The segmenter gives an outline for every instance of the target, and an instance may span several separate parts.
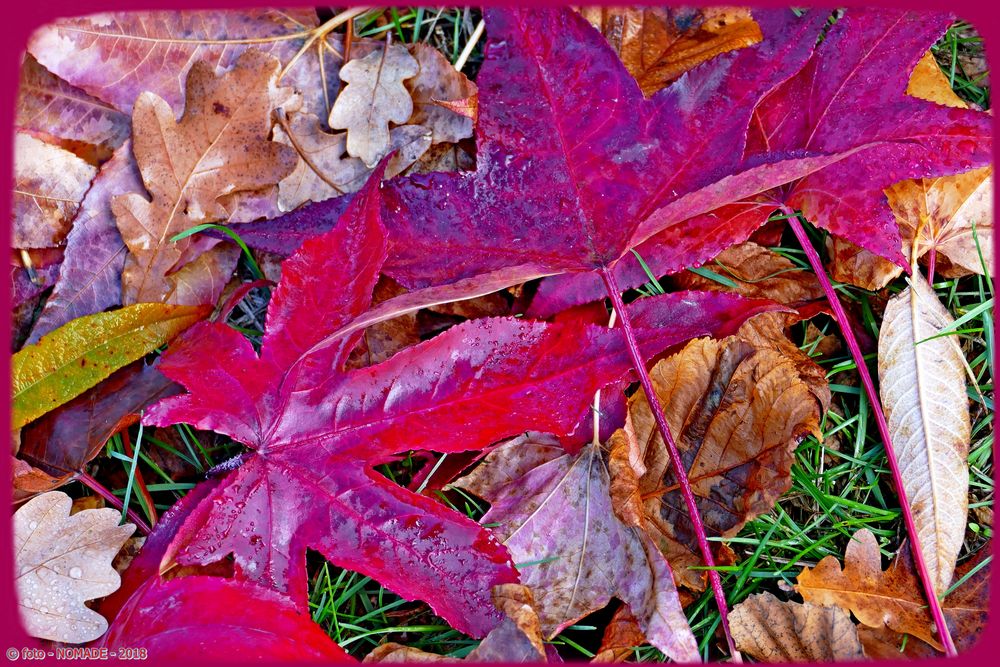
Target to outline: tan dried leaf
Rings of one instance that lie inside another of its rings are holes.
[[[55,247],[63,241],[79,208],[81,202],[97,172],[96,168],[70,152],[41,140],[25,132],[17,132],[14,143],[14,177],[12,226],[13,236],[12,245],[16,248],[38,248]]]
[[[892,440],[901,468],[902,482],[911,507],[924,558],[936,592],[941,595],[950,584],[964,536],[968,509],[968,466],[966,461],[971,437],[969,402],[966,392],[964,356],[954,336],[948,335],[928,340],[953,323],[953,318],[918,271],[906,289],[890,300],[886,307],[879,337],[878,364],[881,397]]]
[[[85,601],[106,596],[118,589],[121,578],[110,564],[136,527],[130,524],[120,525],[121,513],[111,508],[82,511],[71,516],[72,500],[63,492],[53,491],[36,496],[14,513],[14,541],[17,595],[22,621],[31,636],[67,643],[80,644],[99,638],[108,628],[107,619],[84,605]]]
[[[280,182],[278,203],[281,211],[290,211],[307,202],[317,202],[359,190],[372,171],[359,159],[346,154],[346,132],[331,134],[324,131],[318,117],[310,114],[292,114],[287,121],[274,128],[274,140],[294,148],[301,158],[294,171]],[[431,144],[431,131],[420,125],[406,125],[391,129],[389,150],[398,150],[387,165],[385,178],[390,178],[402,172],[424,154]]]
[[[129,250],[122,277],[124,303],[151,302],[185,303],[183,291],[171,275],[192,243],[190,238],[171,243],[173,236],[197,224],[227,220],[231,214],[220,199],[237,193],[257,190],[276,184],[295,168],[296,156],[292,149],[267,139],[271,129],[272,100],[278,97],[276,85],[279,63],[275,58],[254,50],[245,52],[230,71],[217,78],[210,63],[201,60],[192,67],[187,80],[187,101],[184,114],[178,122],[167,102],[150,93],[142,93],[133,107],[134,153],[151,201],[136,193],[114,197],[111,205],[123,239]]]
[[[887,570],[881,569],[881,555],[874,535],[865,528],[855,533],[845,552],[843,570],[835,557],[827,556],[813,568],[805,568],[798,576],[795,588],[805,601],[827,606],[833,605],[851,611],[861,623],[874,628],[886,628],[898,633],[909,634],[941,650],[912,560],[911,550],[907,544],[902,545]],[[986,552],[980,552],[976,557],[959,567],[956,573],[961,577],[970,576],[960,587],[945,598],[942,605],[947,623],[960,651],[966,650],[975,643],[984,624],[989,610],[989,567],[980,567]]]
[[[347,130],[346,148],[349,155],[359,158],[372,169],[390,150],[389,123],[404,124],[413,113],[413,102],[403,81],[416,75],[419,69],[418,63],[402,45],[389,45],[360,59],[352,60],[340,68],[340,78],[347,84],[335,101],[329,117],[330,128]]]
[[[444,142],[454,143],[473,136],[473,119],[448,108],[448,103],[461,103],[463,107],[473,108],[477,95],[477,88],[464,74],[456,70],[440,51],[427,44],[419,43],[410,46],[410,52],[420,66],[417,75],[407,81],[406,87],[411,93],[413,104],[413,112],[407,123],[427,126],[432,132],[432,142],[436,144]]]
[[[900,181],[885,190],[898,224],[903,243],[902,252],[908,258],[926,259],[933,249],[937,256],[936,267],[944,275],[952,277],[984,272],[984,262],[988,274],[993,276],[993,233],[992,165],[956,175]],[[902,273],[902,269],[893,263],[844,240],[831,237],[827,240],[831,274],[836,280],[853,284],[869,290],[881,289]],[[909,95],[950,107],[967,108],[967,104],[955,94],[948,80],[930,51],[919,61],[911,76],[907,90]],[[915,254],[912,247],[916,241],[917,246]]]
[[[651,370],[651,377],[688,474],[709,537],[732,536],[749,520],[771,509],[778,497],[788,489],[795,447],[808,433],[819,433],[819,420],[830,399],[823,372],[786,339],[776,321],[761,329],[747,326],[737,335],[722,340],[700,339],[691,341],[678,353],[661,361]],[[673,567],[678,582],[697,591],[704,588],[704,572],[693,569],[703,564],[685,506],[669,462],[669,455],[658,432],[644,394],[640,392],[630,398],[629,412],[635,432],[636,451],[622,451],[632,438],[612,438],[612,493],[619,516],[642,514],[644,526]]]
[[[801,604],[790,601],[782,601],[767,592],[750,597],[733,608],[730,617],[731,629],[737,649],[762,662],[825,662],[861,660],[864,656],[857,628],[847,612],[836,607],[825,607],[809,603]]]
[[[581,9],[583,16],[605,36],[631,74],[635,77],[645,95],[650,96],[695,66],[719,54],[758,43],[763,38],[759,27],[751,17],[749,9],[732,7],[716,7],[701,9],[654,7],[592,7]]]
[[[880,628],[874,628],[862,625],[858,629],[858,634],[866,657],[876,660],[925,659],[938,657],[943,655],[924,642],[910,636],[898,633],[884,627]]]

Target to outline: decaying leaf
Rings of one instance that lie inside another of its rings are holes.
[[[924,278],[917,271],[907,287],[887,303],[879,337],[878,364],[881,398],[901,470],[903,485],[911,507],[923,554],[935,591],[940,595],[949,587],[964,537],[967,516],[969,474],[966,460],[971,438],[969,403],[966,393],[964,354],[952,334],[931,339],[955,321]]]
[[[760,27],[753,20],[748,9],[731,7],[713,7],[704,9],[655,7],[588,7],[580,12],[606,37],[628,70],[636,79],[645,95],[649,96],[666,86],[685,72],[716,55],[758,43],[762,38]]]
[[[77,141],[113,149],[121,145],[129,135],[128,117],[110,105],[67,83],[49,72],[30,55],[26,55],[21,68],[18,90],[16,126],[33,132],[45,132],[62,139]]]
[[[228,220],[231,215],[219,198],[274,185],[294,169],[296,157],[292,149],[267,139],[271,129],[271,112],[280,62],[253,49],[240,56],[232,70],[217,78],[210,63],[203,61],[195,64],[188,75],[185,113],[178,122],[169,104],[152,93],[142,93],[133,108],[133,151],[151,200],[138,193],[113,197],[112,208],[122,237],[129,250],[122,276],[124,302],[182,302],[183,291],[179,291],[179,278],[168,274],[182,268],[187,271],[186,280],[199,269],[197,263],[178,267],[192,243],[190,238],[171,243],[171,237],[199,223]]]
[[[301,158],[294,171],[280,181],[278,203],[281,211],[290,211],[305,203],[322,201],[360,189],[372,171],[359,159],[346,154],[346,133],[331,134],[324,131],[318,117],[307,114],[292,114],[285,125],[276,127],[274,131],[274,139],[295,149]],[[389,151],[400,151],[391,157],[386,169],[387,177],[395,176],[413,164],[431,145],[431,131],[419,125],[405,125],[389,130]]]
[[[474,663],[502,663],[547,662],[547,657],[533,595],[529,587],[518,584],[504,584],[495,587],[492,592],[492,599],[497,608],[504,616],[504,620],[483,639],[484,640],[462,660]],[[364,658],[364,663],[400,663],[461,662],[442,655],[430,653],[411,647],[391,642],[378,646]]]
[[[738,334],[722,340],[696,339],[676,354],[657,363],[650,373],[695,494],[709,536],[733,536],[747,521],[771,509],[777,499],[791,484],[790,469],[798,442],[809,433],[818,434],[821,415],[830,400],[822,371],[787,342],[785,346],[769,339],[783,337],[779,326],[761,336],[750,320]],[[641,391],[631,397],[628,408],[635,435],[612,439],[611,459],[622,463],[613,467],[612,486],[618,511],[639,515],[643,525],[674,568],[678,583],[697,590],[704,589],[703,572],[690,569],[703,564],[661,436],[657,432],[645,395]]]
[[[827,662],[861,660],[864,656],[857,628],[846,611],[835,607],[825,607],[809,603],[801,604],[790,601],[782,601],[769,593],[762,593],[750,597],[733,608],[730,616],[732,632],[738,649],[761,662]]]
[[[884,190],[902,236],[902,254],[907,257],[925,258],[932,251],[936,254],[938,270],[950,277],[984,272],[984,261],[988,274],[993,274],[993,232],[992,181],[993,169],[992,165],[954,175],[899,181]],[[841,238],[828,238],[827,248],[831,258],[829,265],[832,278],[871,290],[879,290],[903,273],[900,267]],[[968,109],[968,104],[958,97],[931,52],[927,52],[917,64],[910,77],[906,92],[911,96],[953,108]],[[916,253],[912,248],[916,239]],[[942,259],[949,263],[942,266]]]
[[[347,84],[335,101],[329,117],[329,124],[333,129],[347,129],[346,151],[352,156],[360,158],[368,168],[373,168],[390,150],[389,123],[405,124],[413,112],[413,101],[403,82],[418,74],[419,65],[404,46],[388,45],[361,58],[346,63],[340,70],[340,78]]]
[[[98,639],[108,627],[106,619],[85,606],[83,602],[111,594],[119,587],[120,577],[110,563],[136,527],[131,524],[120,525],[121,513],[109,508],[82,511],[71,516],[72,499],[63,492],[53,491],[38,496],[29,501],[14,513],[15,580],[22,622],[30,635],[59,642],[78,644]]]
[[[78,318],[43,337],[38,343],[25,347],[12,358],[13,389],[11,427],[17,429],[55,408],[71,400],[124,366],[163,345],[179,333],[208,315],[212,306],[176,306],[144,302],[115,311]]]
[[[63,241],[86,193],[97,172],[96,168],[70,152],[41,140],[26,132],[17,132],[14,142],[14,181],[12,224],[13,230],[12,246],[16,248],[39,248],[54,247]]]
[[[805,568],[799,575],[795,588],[805,601],[827,606],[835,605],[852,612],[860,622],[874,628],[888,628],[895,632],[909,634],[941,650],[913,563],[909,545],[902,545],[887,570],[882,571],[880,551],[874,535],[865,528],[855,533],[845,552],[843,570],[835,557],[827,556],[813,568]],[[975,573],[943,601],[942,608],[958,650],[966,650],[975,643],[984,624],[989,606],[989,567],[977,568],[986,554],[981,552],[977,557],[959,567],[956,574],[961,577],[975,569]]]
[[[866,657],[875,660],[923,659],[940,657],[942,654],[926,643],[907,635],[897,633],[885,627],[877,628],[861,625],[858,629],[858,634]]]
[[[417,75],[405,82],[405,86],[410,92],[413,104],[413,113],[406,123],[426,126],[432,131],[432,143],[454,143],[473,136],[473,118],[460,114],[448,107],[448,103],[460,103],[471,106],[477,97],[477,87],[464,74],[456,70],[440,51],[428,44],[418,43],[410,46],[410,52],[417,62],[419,69]]]
[[[642,530],[621,521],[613,512],[608,469],[599,447],[591,442],[577,456],[566,454],[555,438],[529,433],[494,450],[477,469],[454,483],[491,502],[491,508],[481,521],[494,524],[493,531],[509,550],[515,563],[523,564],[520,581],[534,590],[543,634],[549,639],[582,617],[607,605],[613,596],[630,606],[649,642],[677,661],[698,660],[697,647],[682,611],[669,566]]]

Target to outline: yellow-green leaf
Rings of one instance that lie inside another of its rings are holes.
[[[95,314],[76,319],[45,336],[36,344],[24,348],[12,358],[13,391],[12,408],[12,428],[17,429],[72,399],[109,376],[116,370],[144,356],[208,315],[212,306],[178,306],[155,303],[139,303],[115,311]]]

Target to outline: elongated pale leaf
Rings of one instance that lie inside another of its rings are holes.
[[[69,643],[83,643],[100,637],[107,627],[107,619],[84,605],[85,601],[111,594],[120,586],[120,577],[110,563],[135,528],[132,524],[120,525],[121,513],[111,508],[86,510],[70,516],[71,498],[62,492],[53,491],[38,496],[21,507],[14,515],[14,538],[17,594],[21,617],[27,630],[32,636]]]
[[[968,469],[966,460],[971,434],[971,428],[962,352],[953,336],[945,336],[926,341],[954,321],[924,278],[916,273],[908,288],[888,302],[879,336],[879,361],[880,393],[900,465],[904,489],[912,508],[923,554],[937,594],[942,594],[950,584],[965,531],[968,501]]]
[[[18,428],[79,395],[117,370],[161,346],[208,314],[212,306],[174,306],[163,304],[144,303],[130,306],[117,311],[96,314],[76,319],[42,338],[37,344],[25,347],[12,358],[13,389],[12,410],[12,428]]]
[[[825,607],[809,603],[801,604],[789,601],[781,601],[769,592],[752,596],[734,608],[731,615],[732,630],[739,650],[763,662],[825,662],[859,660],[863,659],[863,652],[857,628],[846,611],[835,607]]]

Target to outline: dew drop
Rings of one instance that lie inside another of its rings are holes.
[[[82,577],[82,572],[81,568],[73,566],[69,571],[69,575],[71,578],[78,579]]]

